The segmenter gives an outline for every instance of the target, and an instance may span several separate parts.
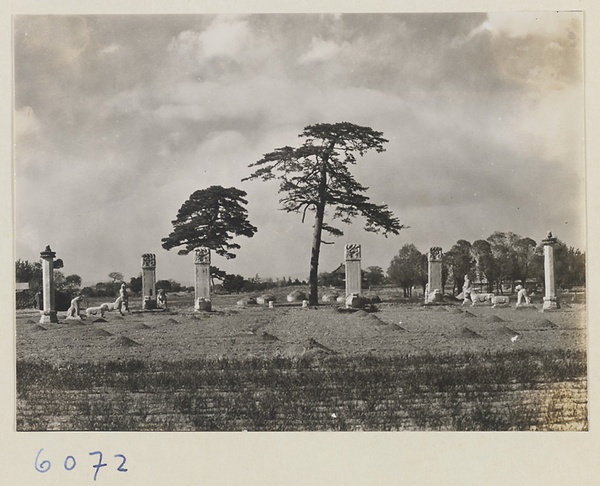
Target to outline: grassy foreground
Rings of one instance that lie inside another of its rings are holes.
[[[261,358],[203,358],[175,361],[113,360],[97,363],[62,364],[24,359],[17,361],[17,430],[120,430],[192,431],[405,430],[587,430],[586,355],[584,351],[558,349],[549,351],[521,350],[493,352],[404,355],[388,357],[371,355],[353,356],[325,355]]]

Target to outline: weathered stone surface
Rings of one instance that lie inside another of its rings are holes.
[[[156,309],[156,259],[154,254],[144,254],[142,257],[142,309]]]
[[[560,309],[560,305],[556,293],[555,277],[554,258],[554,246],[558,240],[553,236],[551,232],[548,232],[546,239],[542,240],[542,244],[544,245],[544,265],[545,287],[545,293],[542,310],[545,311],[550,311]]]
[[[493,296],[491,300],[492,306],[495,307],[508,307],[510,304],[510,297],[508,296]]]
[[[258,304],[263,305],[268,303],[269,301],[276,302],[276,298],[273,295],[265,294],[256,298],[257,305]]]
[[[349,244],[345,246],[345,280],[346,284],[345,288],[346,292],[345,293],[346,297],[356,293],[360,295],[362,291],[361,255],[361,245],[357,244]]]
[[[431,247],[428,256],[428,275],[427,290],[425,294],[425,303],[440,303],[443,299],[443,295],[440,289],[443,289],[442,280],[442,249],[439,247]],[[437,290],[438,294],[435,293]]]
[[[237,305],[239,306],[256,305],[257,303],[256,299],[253,297],[245,297],[237,301]]]
[[[301,291],[297,290],[295,290],[287,295],[287,298],[286,298],[288,302],[300,302],[307,299],[307,297],[305,293]]]
[[[212,307],[205,302],[211,302],[210,287],[210,266],[211,256],[209,248],[201,247],[194,250],[195,283],[195,310],[199,311],[206,310],[206,307]]]
[[[212,309],[212,303],[210,299],[200,298],[196,300],[195,305],[195,310],[200,311],[205,311],[210,312]]]
[[[357,293],[353,293],[347,297],[345,302],[346,306],[346,307],[357,308],[362,308],[366,306],[366,305],[370,303],[369,299],[362,297],[358,294]]]

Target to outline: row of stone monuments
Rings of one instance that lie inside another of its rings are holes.
[[[195,276],[195,291],[194,308],[198,311],[210,311],[212,307],[210,297],[210,249],[206,248],[196,248],[194,252]],[[142,257],[142,309],[148,310],[160,308],[156,291],[156,258],[155,254],[144,254]]]
[[[554,258],[554,246],[557,242],[557,238],[553,237],[552,233],[548,232],[547,236],[542,242],[544,250],[545,295],[543,299],[542,311],[550,311],[560,309],[560,304],[556,294],[555,281]],[[441,247],[432,247],[428,254],[428,280],[424,299],[426,304],[438,304],[443,302],[442,267],[443,256]],[[519,289],[518,305],[521,305],[521,298],[526,295],[525,289]],[[465,282],[466,288],[463,288],[463,292],[471,290]],[[465,277],[466,283],[469,277]],[[527,297],[527,306],[529,304]]]
[[[197,248],[194,252],[195,278],[195,292],[194,307],[196,311],[210,311],[212,307],[210,292],[210,270],[211,256],[209,248]],[[40,323],[58,322],[54,301],[54,269],[62,266],[62,260],[54,260],[56,254],[48,246],[40,255],[42,261],[43,283],[43,311],[41,311]],[[346,244],[345,249],[345,300],[349,305],[362,295],[361,278],[361,244]],[[142,309],[151,310],[166,306],[166,301],[161,303],[162,295],[156,293],[156,254],[147,253],[142,255]],[[432,247],[428,254],[428,279],[424,299],[426,304],[433,305],[443,303],[442,268],[443,253],[441,247]],[[545,292],[543,310],[554,310],[560,308],[555,289],[553,245],[558,241],[549,231],[546,239],[542,241],[544,248]]]

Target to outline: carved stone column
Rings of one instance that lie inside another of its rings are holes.
[[[560,309],[559,301],[556,295],[554,261],[554,245],[557,241],[557,238],[553,237],[551,232],[548,232],[547,238],[541,241],[544,246],[544,263],[545,285],[545,295],[543,301],[542,311],[548,311]]]
[[[349,244],[345,246],[345,273],[346,299],[353,294],[361,294],[362,290],[361,283],[361,244]]]
[[[142,254],[142,308],[146,310],[149,309],[157,309],[156,292],[156,258],[155,254]]]
[[[51,250],[49,244],[44,251],[39,254],[42,260],[42,272],[43,294],[43,309],[41,312],[40,323],[58,323],[57,313],[55,309],[54,267],[54,258],[57,254]]]
[[[442,271],[442,251],[441,247],[431,247],[428,256],[428,276],[427,291],[425,297],[425,303],[441,302],[443,298]]]
[[[210,311],[212,307],[210,297],[210,269],[211,257],[209,248],[202,247],[194,250],[195,278],[195,302],[194,306],[196,311]]]

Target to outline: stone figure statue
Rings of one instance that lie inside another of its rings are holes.
[[[69,319],[80,319],[81,317],[79,316],[80,304],[82,302],[83,298],[82,296],[76,296],[75,298],[71,300],[71,305],[67,311],[67,316],[65,316]]]
[[[123,283],[122,284],[119,291],[120,296],[122,299],[122,305],[125,310],[129,312],[128,301],[128,293],[126,289],[126,285],[127,284]]]
[[[167,300],[166,293],[164,289],[160,289],[157,294],[157,307],[160,308],[166,309],[167,307]]]
[[[516,285],[518,286],[514,289],[517,290],[517,305],[521,305],[523,300],[525,301],[525,304],[530,304],[530,299],[525,288],[520,285]]]

